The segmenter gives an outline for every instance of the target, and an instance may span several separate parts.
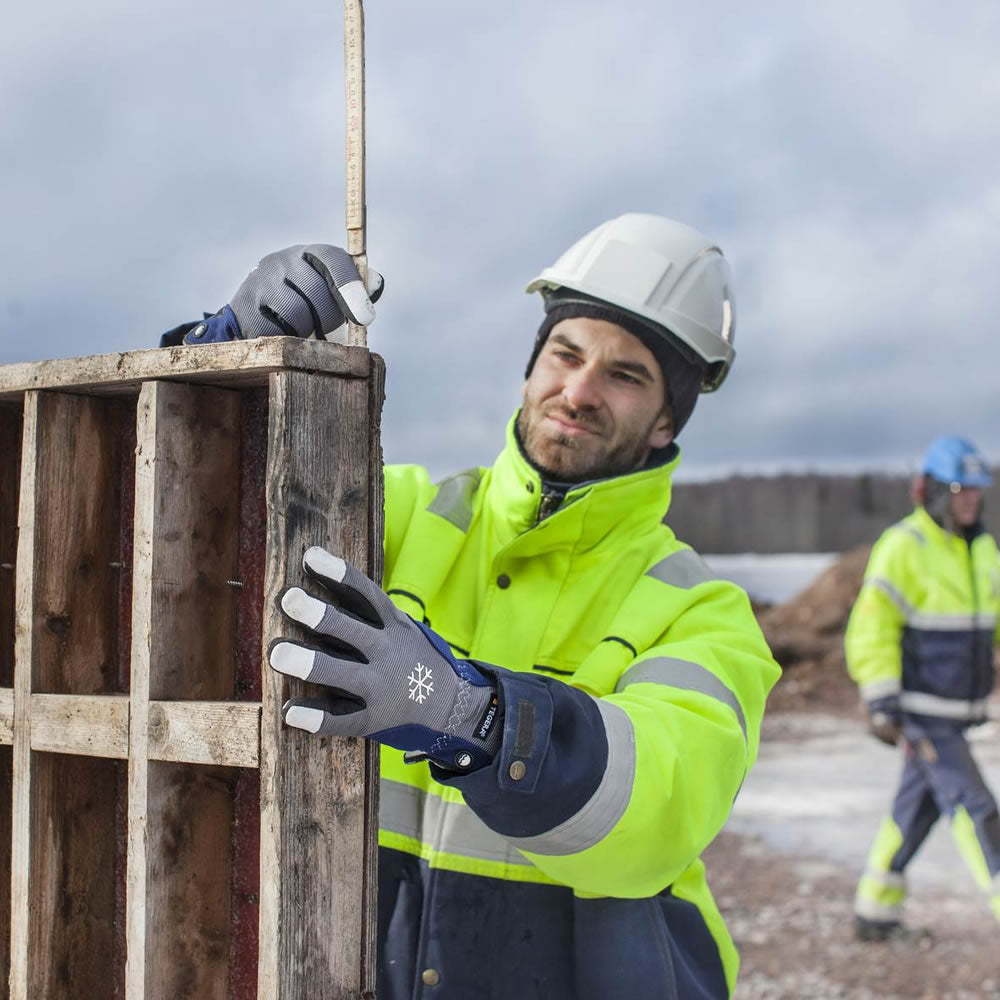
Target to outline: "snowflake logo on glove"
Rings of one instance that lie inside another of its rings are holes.
[[[304,552],[303,564],[308,584],[324,588],[327,599],[321,599],[299,586],[289,586],[278,598],[282,613],[310,633],[306,638],[281,637],[273,640],[268,649],[268,663],[280,674],[321,687],[289,699],[281,709],[285,723],[298,729],[325,736],[369,738],[404,751],[407,763],[426,760],[449,772],[469,773],[490,763],[503,743],[503,714],[494,667],[465,660],[456,660],[447,642],[428,627],[404,614],[381,588],[351,564],[315,545]]]
[[[408,675],[409,689],[409,699],[421,704],[433,691],[433,680],[431,670],[418,661],[416,668]]]

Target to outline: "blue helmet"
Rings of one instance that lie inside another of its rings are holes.
[[[988,487],[993,483],[988,465],[972,443],[965,439],[955,436],[942,436],[933,441],[926,452],[921,465],[921,473],[945,484],[956,484],[963,487]]]

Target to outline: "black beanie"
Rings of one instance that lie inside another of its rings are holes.
[[[660,366],[666,389],[666,401],[671,411],[674,437],[678,434],[690,417],[698,397],[703,376],[703,370],[690,360],[660,332],[637,316],[600,300],[592,300],[578,293],[550,294],[545,297],[546,315],[537,333],[534,347],[525,372],[525,379],[530,375],[539,354],[553,327],[562,320],[578,317],[584,317],[607,321],[618,325],[637,338],[653,354]]]

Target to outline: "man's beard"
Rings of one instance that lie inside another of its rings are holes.
[[[626,435],[617,443],[609,444],[605,436],[607,428],[600,419],[582,411],[556,406],[531,407],[525,403],[517,419],[517,431],[525,454],[544,479],[572,484],[608,478],[634,471],[644,462],[649,450],[648,439],[660,415],[652,420],[642,434]],[[599,444],[596,449],[581,449],[581,440],[573,436],[547,433],[542,429],[544,417],[550,414],[563,417],[578,425],[595,432],[596,436],[585,439]]]

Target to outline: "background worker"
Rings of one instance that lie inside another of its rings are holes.
[[[701,393],[720,387],[732,363],[733,312],[728,267],[719,249],[689,226],[651,215],[625,215],[588,233],[527,287],[541,293],[545,313],[527,364],[522,406],[507,425],[505,446],[492,467],[468,469],[434,484],[419,466],[386,467],[385,590],[323,548],[308,549],[303,564],[315,586],[283,592],[280,606],[306,637],[282,639],[269,652],[274,669],[323,686],[321,696],[287,703],[284,721],[313,734],[366,736],[383,743],[380,822],[378,994],[384,1000],[424,998],[714,1000],[732,995],[738,957],[708,888],[700,854],[722,827],[757,751],[764,699],[779,674],[742,589],[720,579],[663,524],[679,452],[675,441]],[[346,313],[371,318],[360,282],[344,251],[314,245],[267,256],[218,316],[173,335],[202,343],[270,324],[272,332],[320,333]]]
[[[986,720],[986,700],[994,684],[993,651],[1000,609],[1000,563],[996,543],[982,524],[983,489],[992,482],[986,463],[969,441],[947,436],[936,439],[926,452],[914,490],[917,506],[913,513],[887,530],[873,547],[861,590],[849,620],[845,640],[848,669],[866,703],[873,735],[892,746],[902,739],[905,763],[891,814],[884,819],[871,849],[855,898],[855,932],[862,940],[883,940],[906,935],[900,919],[905,893],[904,870],[941,814],[949,817],[956,845],[1000,920],[1000,815],[964,737],[965,729]]]

